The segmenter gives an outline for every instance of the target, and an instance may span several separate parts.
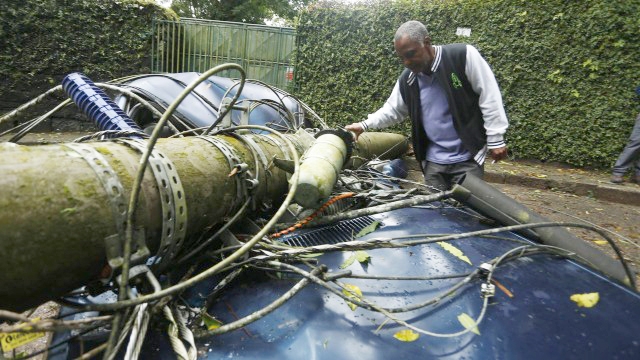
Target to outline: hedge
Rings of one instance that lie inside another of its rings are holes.
[[[106,81],[126,75],[150,72],[152,18],[175,19],[175,14],[157,5],[151,0],[13,0],[1,0],[0,5],[1,26],[0,24],[0,106],[6,109],[29,100],[34,96],[60,83],[63,77],[70,72],[81,71],[95,81]]]
[[[542,0],[531,1],[519,0],[390,1],[382,0],[357,5],[323,2],[303,13],[299,20],[296,66],[297,95],[335,127],[363,119],[382,105],[388,96],[402,68],[393,50],[393,35],[400,24],[408,20],[419,20],[427,25],[434,43],[466,42],[477,47],[492,67],[498,80],[511,124],[507,134],[511,155],[516,158],[559,162],[582,167],[610,168],[627,140],[638,112],[638,100],[633,90],[640,84],[640,17],[629,15],[640,13],[640,2],[622,0],[588,1]],[[458,37],[455,32],[458,27],[471,28],[471,37]],[[407,123],[395,129],[409,133]]]

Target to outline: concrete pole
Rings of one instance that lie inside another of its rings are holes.
[[[113,245],[122,233],[124,216],[141,155],[133,142],[104,141],[91,143],[27,146],[0,142],[0,268],[0,309],[20,311],[61,296],[105,275],[108,257],[105,243]],[[288,189],[287,173],[273,165],[273,157],[287,159],[286,145],[275,136],[248,134],[240,136],[189,137],[177,139],[160,139],[156,145],[155,162],[147,167],[136,212],[135,225],[151,255],[161,254],[168,260],[209,227],[223,222],[242,206],[244,191],[251,191],[256,204],[279,206]],[[305,132],[287,136],[293,143],[301,156],[312,143],[314,139]],[[364,144],[360,147],[362,154],[380,153]],[[151,171],[153,167],[163,170],[164,178]],[[394,144],[405,138],[393,134]],[[239,168],[240,174],[228,176]]]

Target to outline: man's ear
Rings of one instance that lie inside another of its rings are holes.
[[[431,40],[430,36],[426,36],[423,42],[424,47],[427,47],[431,46]]]

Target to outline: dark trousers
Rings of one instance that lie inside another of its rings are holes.
[[[470,173],[479,178],[483,178],[484,172],[484,168],[472,159],[471,159],[464,162],[451,164],[439,164],[427,161],[423,163],[423,172],[426,184],[439,190],[448,190],[455,184],[459,182],[466,173]]]
[[[628,168],[635,162],[635,174],[640,176],[640,114],[638,114],[628,142],[626,146],[620,154],[612,170],[613,175],[624,175]]]

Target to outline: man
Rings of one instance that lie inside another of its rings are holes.
[[[619,156],[612,170],[611,183],[620,184],[624,182],[623,176],[635,161],[635,174],[632,178],[632,181],[640,185],[640,114],[638,114],[633,128],[627,144]],[[640,96],[640,86],[635,90]]]
[[[509,124],[503,106],[501,95],[494,74],[487,63],[473,46],[461,44],[433,46],[425,25],[417,21],[409,21],[399,27],[394,38],[395,50],[406,68],[400,76],[389,98],[383,106],[364,121],[347,125],[345,129],[359,135],[367,129],[388,127],[410,117],[412,124],[412,138],[415,155],[423,171],[426,184],[441,190],[448,189],[468,172],[481,178],[484,174],[483,164],[488,151],[495,161],[505,158],[508,152],[503,137]]]

